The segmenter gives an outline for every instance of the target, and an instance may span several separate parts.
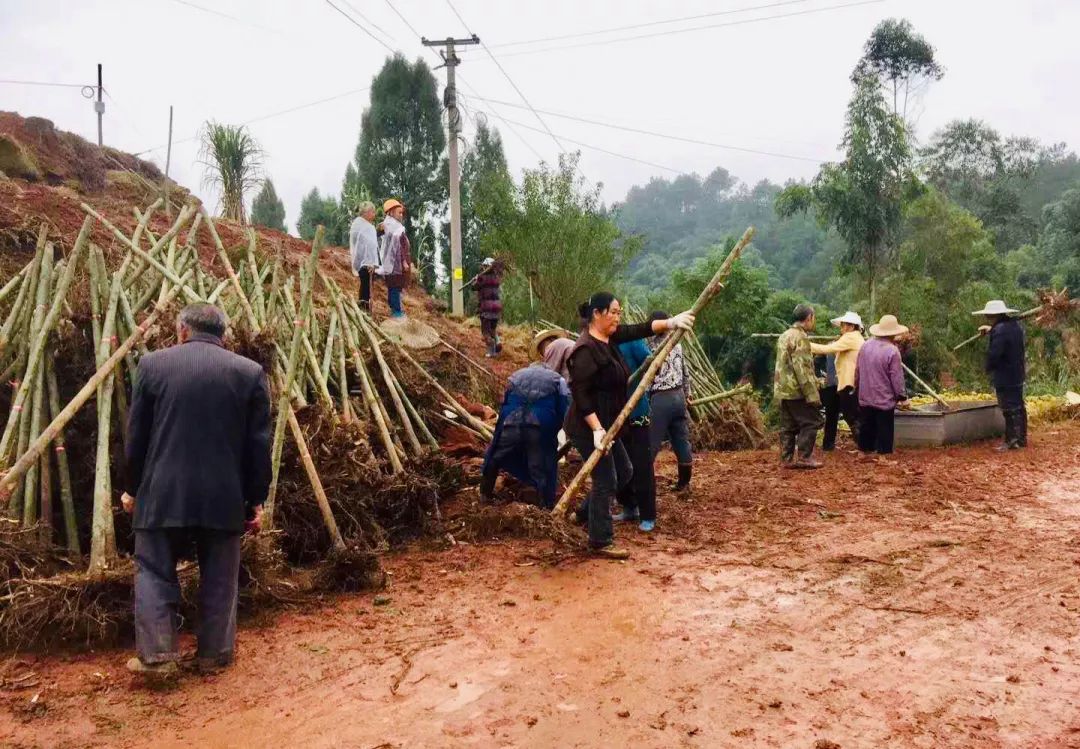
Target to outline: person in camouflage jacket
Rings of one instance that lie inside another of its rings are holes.
[[[792,326],[778,338],[774,376],[774,401],[780,408],[780,441],[781,463],[786,468],[821,468],[821,463],[812,458],[817,432],[822,426],[821,403],[808,334],[816,323],[813,307],[801,303],[794,309]]]

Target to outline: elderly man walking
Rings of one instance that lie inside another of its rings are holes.
[[[402,291],[407,286],[412,267],[410,243],[403,222],[406,207],[397,199],[389,199],[383,204],[384,216],[383,226],[384,230],[381,247],[381,266],[378,272],[385,280],[388,292],[388,302],[391,318],[405,318],[402,306]]]
[[[210,304],[191,304],[180,313],[177,328],[179,345],[144,356],[140,362],[129,412],[126,485],[123,502],[126,511],[134,513],[136,656],[127,663],[131,671],[147,675],[168,674],[178,667],[177,628],[180,589],[176,569],[178,560],[194,549],[200,573],[197,663],[203,671],[228,666],[234,657],[239,566],[243,531],[257,531],[270,480],[270,412],[267,379],[259,364],[226,350],[221,342],[227,325],[224,313]]]
[[[349,233],[350,253],[353,270],[358,275],[360,287],[359,294],[359,303],[364,312],[370,312],[371,284],[374,274],[381,264],[377,234],[374,224],[376,213],[375,205],[369,201],[362,201],[358,207],[358,215],[351,224]]]
[[[815,313],[811,306],[799,303],[793,313],[793,324],[778,339],[774,375],[774,400],[780,407],[780,433],[781,463],[784,468],[817,469],[823,465],[812,457],[817,431],[822,427],[821,403],[808,334],[815,326]]]
[[[988,324],[979,327],[980,334],[990,335],[985,367],[995,389],[999,406],[1005,419],[1005,438],[999,450],[1019,449],[1027,446],[1027,416],[1024,398],[1025,366],[1025,333],[1018,320],[1011,317],[1017,310],[1008,308],[1002,300],[992,300],[987,303],[984,309],[971,314],[985,316]]]
[[[895,315],[884,315],[877,324],[870,327],[871,339],[861,347],[857,359],[856,378],[861,420],[858,440],[859,450],[863,453],[889,454],[893,452],[894,442],[894,416],[896,407],[906,408],[909,404],[900,352],[895,342],[896,337],[908,332],[908,327],[899,324]]]
[[[863,344],[861,316],[850,310],[842,316],[830,322],[841,329],[841,336],[828,344],[810,343],[812,355],[832,356],[836,382],[825,404],[825,426],[822,449],[828,451],[834,450],[839,420],[841,413],[857,441],[858,425],[858,399],[855,390],[855,376],[857,356]]]

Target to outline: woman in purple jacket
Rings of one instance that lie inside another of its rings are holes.
[[[872,338],[861,347],[857,359],[855,379],[860,408],[860,423],[858,435],[858,449],[864,453],[889,454],[893,452],[894,440],[894,413],[897,406],[905,408],[910,405],[907,395],[900,353],[895,342],[896,337],[908,332],[908,327],[899,324],[895,315],[884,315],[879,323],[870,327]]]

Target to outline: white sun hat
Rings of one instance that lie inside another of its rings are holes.
[[[493,265],[495,261],[493,257],[487,257],[482,261],[481,265],[485,267]]]
[[[1002,300],[992,300],[987,302],[984,309],[970,314],[977,316],[980,315],[999,315],[1012,314],[1018,312],[1016,309],[1008,308]]]
[[[834,326],[838,326],[842,323],[846,323],[856,325],[861,329],[863,327],[863,323],[859,314],[853,311],[848,311],[842,316],[831,320],[831,322]]]

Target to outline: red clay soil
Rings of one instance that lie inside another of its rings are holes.
[[[621,526],[616,533],[635,553],[626,564],[554,554],[547,542],[513,540],[398,553],[385,559],[391,582],[386,592],[340,596],[317,610],[281,614],[263,628],[240,631],[238,664],[218,677],[185,677],[172,692],[149,691],[123,671],[126,652],[10,660],[0,674],[0,745],[18,747],[513,747],[1032,747],[1080,747],[1080,666],[1077,617],[1080,606],[1080,422],[1040,428],[1027,452],[997,454],[990,445],[900,452],[893,463],[871,465],[837,452],[820,472],[781,472],[774,451],[699,455],[693,496],[677,497],[669,491],[674,465],[664,459],[659,530],[651,537]]]

